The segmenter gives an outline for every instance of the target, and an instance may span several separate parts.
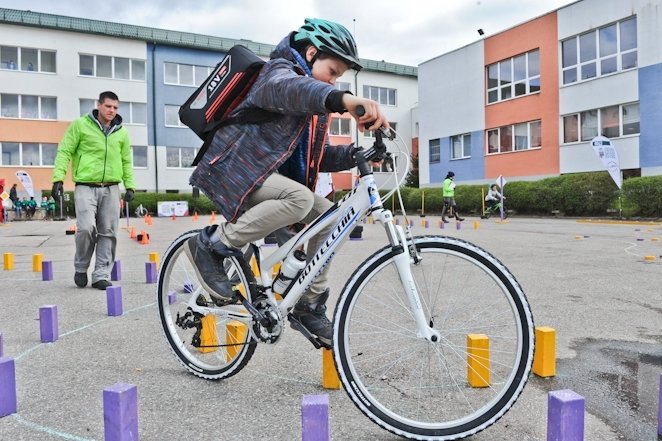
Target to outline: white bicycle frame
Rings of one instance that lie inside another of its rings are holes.
[[[399,251],[394,259],[403,288],[406,292],[412,314],[416,320],[418,337],[435,342],[440,339],[440,333],[429,326],[425,316],[416,284],[411,273],[412,258],[408,247],[404,229],[393,222],[392,212],[384,208],[372,172],[361,176],[358,184],[345,196],[296,235],[268,256],[262,259],[259,252],[254,253],[260,270],[260,281],[270,302],[278,307],[281,317],[285,317],[315,278],[324,268],[358,221],[369,214],[383,224],[391,246]],[[274,266],[301,245],[330,224],[334,224],[334,228],[297,278],[292,281],[283,300],[278,301],[271,288],[273,281],[271,276]],[[189,308],[204,315],[211,313],[218,317],[236,320],[249,324],[254,318],[243,305],[231,305],[220,308],[200,306],[196,304],[197,295],[193,294],[188,303]]]

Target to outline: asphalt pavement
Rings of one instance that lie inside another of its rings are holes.
[[[326,390],[321,387],[322,355],[305,338],[288,327],[277,345],[260,345],[247,367],[234,377],[221,381],[205,381],[186,372],[168,348],[160,326],[155,301],[155,285],[146,283],[145,266],[151,252],[163,253],[171,241],[185,231],[209,225],[209,217],[189,218],[154,218],[151,226],[133,217],[129,225],[149,233],[150,244],[141,244],[129,237],[126,219],[121,219],[117,257],[122,267],[122,286],[124,315],[108,317],[105,293],[90,287],[79,289],[73,283],[74,236],[64,233],[75,221],[24,221],[0,225],[0,252],[14,255],[14,270],[0,270],[0,332],[3,338],[4,356],[15,359],[18,413],[0,419],[0,441],[104,440],[102,390],[116,383],[136,384],[138,391],[139,432],[141,440],[301,440],[301,398],[307,394],[329,394],[331,431],[333,440],[401,440],[370,421],[355,407],[343,390]],[[568,388],[585,397],[585,440],[656,441],[662,348],[662,224],[595,223],[569,219],[513,218],[504,223],[467,218],[458,230],[453,223],[440,230],[438,217],[429,217],[428,229],[414,216],[414,234],[444,234],[461,237],[486,249],[503,261],[520,282],[530,302],[536,326],[548,326],[557,330],[557,376],[543,379],[532,375],[517,404],[495,425],[469,439],[476,441],[545,440],[547,431],[547,392]],[[362,240],[351,240],[336,254],[330,275],[333,304],[345,281],[361,261],[386,244],[381,225],[365,224]],[[53,343],[40,343],[39,306],[58,305],[59,339]],[[53,281],[42,281],[42,272],[33,272],[33,255],[39,253],[53,265]]]

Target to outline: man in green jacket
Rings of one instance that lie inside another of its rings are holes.
[[[453,180],[455,175],[453,171],[449,171],[443,183],[443,194],[444,204],[442,209],[441,218],[444,223],[450,222],[445,218],[445,214],[448,208],[451,207],[451,214],[455,217],[457,221],[462,221],[465,219],[459,217],[457,210],[457,206],[454,197],[454,192],[456,185]]]
[[[96,248],[96,260],[92,278],[92,286],[103,291],[111,285],[110,273],[115,260],[120,204],[120,193],[119,184],[123,182],[126,192],[123,199],[127,202],[132,200],[136,186],[134,181],[130,140],[127,131],[122,125],[122,118],[117,112],[119,105],[119,99],[115,93],[107,91],[100,94],[96,109],[71,123],[59,145],[54,167],[52,195],[57,198],[63,192],[63,181],[71,162],[73,162],[72,171],[75,188],[74,197],[77,223],[74,283],[79,287],[85,287],[88,282],[87,271]]]

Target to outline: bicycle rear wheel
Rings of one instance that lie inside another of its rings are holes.
[[[183,248],[188,239],[198,234],[199,230],[193,230],[183,234],[170,245],[164,256],[157,286],[157,301],[160,319],[166,339],[172,351],[185,368],[197,376],[208,379],[220,379],[229,377],[240,371],[251,358],[255,350],[256,342],[252,337],[247,325],[228,317],[221,311],[239,310],[240,306],[236,305],[218,307],[211,305],[211,298],[200,282],[192,265]],[[255,285],[255,279],[243,259],[225,258],[225,267],[229,277],[236,280],[236,284],[242,293],[252,296],[251,287]],[[191,301],[209,305],[216,312],[203,315],[195,313],[189,306]]]
[[[450,440],[472,435],[494,423],[513,405],[527,381],[532,361],[534,345],[534,325],[527,300],[515,278],[496,258],[475,245],[452,237],[427,236],[413,238],[423,260],[411,268],[428,324],[442,334],[439,342],[430,342],[417,336],[417,329],[393,259],[396,253],[389,247],[383,248],[360,265],[343,289],[334,314],[334,358],[346,391],[359,409],[379,425],[401,436],[423,440]]]

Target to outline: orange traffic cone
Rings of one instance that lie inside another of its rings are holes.
[[[145,231],[141,231],[140,238],[140,244],[144,245],[149,244],[149,237],[147,233]]]
[[[147,225],[151,226],[152,224],[153,226],[152,219],[151,215],[147,214],[146,221]]]
[[[216,219],[214,211],[211,212],[210,224],[213,224],[214,223]]]
[[[130,239],[136,239],[137,236],[136,235],[135,227],[130,227]]]
[[[194,211],[194,214],[192,219],[193,221],[197,221],[199,219],[197,211]]]
[[[174,213],[171,218],[173,221],[176,221],[176,216]]]

